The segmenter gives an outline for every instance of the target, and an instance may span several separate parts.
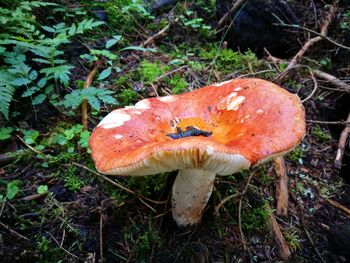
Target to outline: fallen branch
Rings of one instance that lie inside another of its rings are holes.
[[[319,70],[314,70],[313,72],[315,76],[328,82],[333,86],[342,90],[345,92],[350,93],[350,85],[332,75],[321,71]]]
[[[312,120],[306,120],[306,122],[313,123],[323,124],[334,125],[345,125],[350,124],[350,121],[328,121]]]
[[[180,19],[176,18],[173,23],[170,23],[157,33],[150,37],[140,45],[143,47],[145,47],[152,43],[157,39],[158,39],[164,35],[165,35],[166,31],[168,31],[169,30],[171,25],[174,23],[175,23]]]
[[[285,238],[284,238],[279,225],[273,212],[269,204],[267,204],[265,205],[268,211],[270,211],[269,222],[270,230],[272,233],[277,244],[279,251],[279,253],[281,257],[284,261],[288,261],[291,255],[291,250],[290,250],[286,241]]]
[[[288,74],[291,69],[295,67],[304,56],[304,54],[308,51],[311,46],[325,38],[327,34],[328,28],[336,13],[337,9],[338,0],[333,3],[335,4],[330,6],[329,11],[322,26],[319,34],[317,37],[311,38],[307,41],[306,41],[302,47],[298,52],[290,61],[288,65],[285,70],[281,73],[279,77],[279,81],[284,81]]]
[[[88,75],[84,83],[84,89],[90,87],[97,72],[98,68],[102,65],[102,61],[101,60],[96,62],[92,70]],[[82,112],[82,125],[83,125],[85,130],[89,129],[88,128],[88,116],[87,105],[87,101],[85,98],[82,102],[81,108]]]
[[[277,175],[276,194],[277,203],[276,214],[279,216],[287,216],[288,212],[288,178],[286,166],[285,162],[284,157],[278,157],[274,159],[274,168]]]
[[[341,133],[338,144],[338,147],[336,157],[334,162],[334,166],[337,170],[341,170],[342,166],[342,162],[345,150],[346,144],[347,139],[350,133],[350,124],[347,124],[346,126]],[[346,122],[350,122],[350,112],[349,114],[346,121]]]
[[[329,199],[327,199],[328,203],[337,208],[341,210],[346,213],[349,218],[350,216],[350,209],[344,206],[336,201]]]

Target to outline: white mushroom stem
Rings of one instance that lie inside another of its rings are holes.
[[[172,191],[172,211],[173,217],[176,222],[179,226],[186,226],[195,224],[199,222],[202,216],[205,207],[211,195],[213,188],[216,173],[210,171],[199,169],[184,169],[179,171],[174,183]]]

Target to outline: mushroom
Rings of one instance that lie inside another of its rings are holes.
[[[143,99],[133,106],[114,110],[103,119],[94,130],[90,139],[92,157],[99,172],[110,175],[126,175],[141,176],[179,170],[172,189],[172,210],[173,218],[180,227],[198,223],[212,192],[216,174],[221,175],[229,175],[285,154],[296,146],[305,135],[305,119],[303,107],[298,97],[270,82],[259,79],[235,79],[212,85],[179,95]]]

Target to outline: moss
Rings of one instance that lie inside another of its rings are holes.
[[[312,129],[312,133],[315,137],[317,139],[321,141],[328,141],[332,139],[331,135],[326,131],[321,128],[321,127],[317,125]]]
[[[123,106],[127,106],[136,102],[138,95],[138,93],[132,89],[130,88],[126,89],[123,89],[118,95],[118,99]]]
[[[187,82],[184,78],[177,74],[176,74],[170,79],[169,84],[171,88],[173,94],[177,94],[181,93],[185,91],[189,84]]]
[[[259,61],[255,54],[251,51],[247,51],[243,54],[233,50],[229,49],[222,49],[220,50],[218,46],[212,45],[208,45],[203,49],[201,49],[199,55],[201,58],[206,60],[215,61],[215,65],[216,69],[225,73],[231,72],[235,70],[245,70],[249,69],[253,70],[257,68],[261,65],[261,61]]]
[[[147,84],[147,83],[151,83],[155,81],[156,81],[156,79],[162,75],[167,71],[171,68],[170,67],[161,63],[160,61],[157,61],[153,63],[148,61],[142,61],[140,65],[140,76],[143,82]]]

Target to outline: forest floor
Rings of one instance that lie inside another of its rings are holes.
[[[0,139],[0,248],[1,262],[284,262],[350,262],[350,165],[349,144],[345,138],[345,153],[338,170],[334,164],[338,152],[340,136],[350,119],[350,3],[317,1],[312,12],[302,3],[297,8],[305,8],[303,15],[310,13],[302,26],[322,34],[322,27],[327,27],[324,36],[308,47],[300,57],[294,57],[308,41],[318,35],[299,27],[296,37],[298,45],[282,58],[264,51],[258,56],[251,51],[241,52],[230,48],[230,41],[213,34],[217,18],[211,14],[212,25],[198,18],[213,7],[208,5],[198,11],[198,5],[182,2],[153,16],[137,1],[110,1],[93,4],[88,1],[62,1],[62,6],[74,12],[86,11],[89,16],[108,21],[92,33],[76,37],[62,47],[65,59],[73,66],[68,87],[57,86],[56,91],[61,97],[82,85],[95,66],[99,65],[99,70],[91,86],[111,90],[119,105],[101,104],[99,111],[88,105],[88,132],[92,130],[106,114],[116,108],[132,105],[144,98],[187,92],[204,86],[234,78],[256,77],[275,82],[301,98],[306,112],[307,133],[300,145],[285,156],[288,179],[288,206],[286,215],[278,215],[277,206],[280,180],[272,161],[254,169],[229,176],[217,176],[213,192],[200,223],[192,227],[178,228],[171,216],[171,187],[177,172],[137,178],[124,176],[106,177],[96,171],[86,144],[90,133],[84,133],[80,107],[66,110],[47,101],[34,105],[27,98],[14,97],[10,110],[19,114],[0,121],[1,126],[11,127],[11,135]],[[89,54],[97,56],[98,64],[81,56],[91,50],[100,50]],[[326,72],[340,80],[333,82],[321,77],[320,72]],[[36,15],[42,24],[51,21],[37,11]],[[327,23],[332,6],[336,9]],[[60,22],[60,16],[55,16],[55,22]]]

